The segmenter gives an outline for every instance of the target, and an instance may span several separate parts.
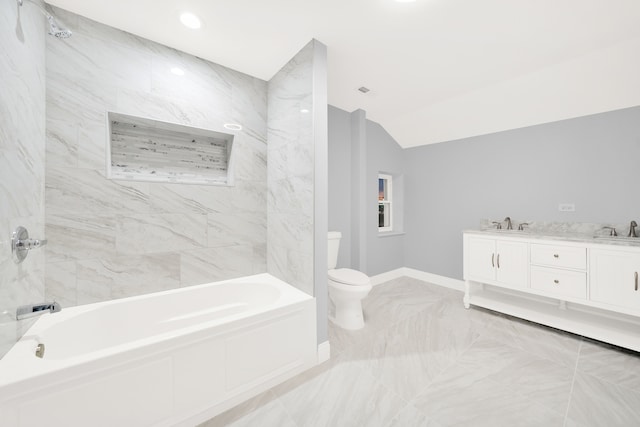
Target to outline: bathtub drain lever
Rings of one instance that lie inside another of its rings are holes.
[[[45,351],[45,346],[43,343],[39,343],[36,348],[35,355],[40,358],[43,358]]]

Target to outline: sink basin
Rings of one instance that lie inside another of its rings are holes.
[[[510,230],[502,229],[488,228],[481,231],[485,231],[504,234],[530,234],[530,230]]]
[[[616,236],[593,236],[593,238],[599,241],[615,242],[634,243],[639,244],[640,246],[640,237],[636,237]]]

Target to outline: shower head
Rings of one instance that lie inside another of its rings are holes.
[[[48,34],[52,35],[60,39],[65,39],[71,37],[72,31],[68,29],[59,27],[54,19],[51,15],[47,14],[47,19],[49,23],[49,29]]]
[[[39,11],[45,15],[49,24],[49,29],[48,34],[52,35],[59,39],[66,39],[72,36],[72,31],[68,29],[59,26],[51,14],[48,13],[42,5],[33,0],[26,0],[27,1],[35,6]],[[21,0],[17,0],[19,5],[22,6],[25,0]]]

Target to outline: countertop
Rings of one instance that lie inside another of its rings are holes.
[[[599,235],[580,233],[566,233],[550,231],[527,230],[521,231],[516,230],[480,229],[467,229],[462,231],[464,233],[482,235],[499,236],[503,237],[518,238],[518,237],[545,240],[550,240],[585,243],[592,244],[621,246],[632,247],[640,247],[640,237],[634,238],[623,236],[611,237],[606,235]]]

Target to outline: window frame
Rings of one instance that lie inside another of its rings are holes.
[[[388,205],[388,220],[389,226],[387,227],[379,225],[379,218],[378,221],[378,231],[381,233],[389,232],[393,231],[393,191],[392,193],[393,185],[393,176],[389,174],[378,173],[378,208],[379,210],[381,205]],[[380,181],[381,179],[386,181],[385,192],[385,198],[381,200],[379,195]],[[378,215],[380,215],[380,211],[378,210]]]

